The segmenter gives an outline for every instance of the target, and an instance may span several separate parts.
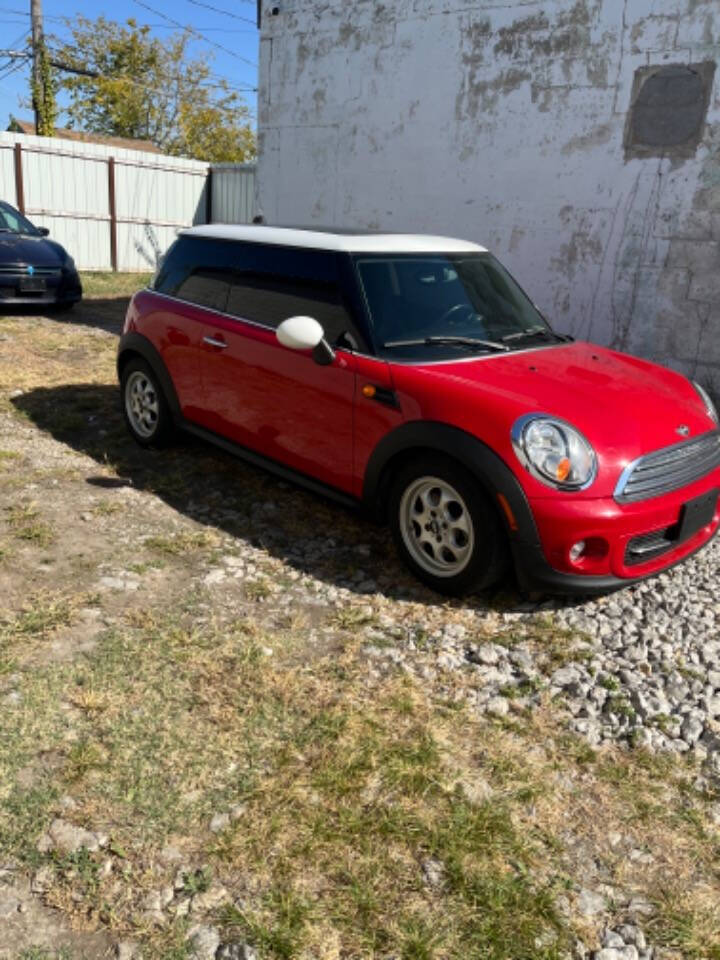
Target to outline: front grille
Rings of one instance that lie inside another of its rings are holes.
[[[27,266],[19,265],[14,266],[0,266],[0,277],[26,277],[30,276],[39,277],[56,277],[62,274],[61,268],[51,267],[34,267],[32,275],[28,273]]]
[[[720,466],[720,431],[716,430],[690,441],[686,441],[647,455],[634,462],[622,474],[615,492],[615,499],[620,503],[628,503],[659,496],[686,486],[705,476]]]

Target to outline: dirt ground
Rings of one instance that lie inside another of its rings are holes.
[[[590,957],[608,924],[633,921],[653,929],[659,957],[720,958],[718,834],[690,763],[593,751],[565,734],[550,702],[531,717],[513,705],[506,719],[478,719],[465,710],[465,680],[419,682],[375,653],[412,634],[418,659],[435,657],[427,637],[458,624],[475,640],[493,638],[503,627],[503,616],[524,604],[509,586],[495,596],[445,604],[412,580],[393,556],[388,534],[358,517],[188,438],[165,451],[142,451],[127,435],[120,414],[113,359],[133,278],[93,278],[86,301],[67,315],[0,316],[0,960],[98,960],[107,956],[181,959],[241,956],[246,944],[264,958],[411,960]],[[555,665],[574,654],[572,637],[549,638],[545,625],[532,642],[547,642]],[[587,888],[598,891],[604,906],[585,910]]]

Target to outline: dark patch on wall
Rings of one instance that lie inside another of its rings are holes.
[[[702,138],[716,67],[714,60],[698,64],[676,64],[639,68],[635,74],[631,103],[626,126],[625,145],[626,158],[667,156],[682,159],[693,156]]]

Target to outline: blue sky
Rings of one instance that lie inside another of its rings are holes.
[[[225,78],[231,87],[252,89],[242,93],[254,117],[256,109],[256,94],[252,91],[257,85],[258,34],[255,26],[256,0],[172,0],[97,0],[44,0],[45,33],[63,39],[69,38],[69,30],[63,20],[79,15],[92,19],[100,15],[122,22],[132,17],[139,23],[151,25],[153,34],[165,38],[177,29],[171,20],[195,30],[190,48],[192,55],[211,59],[212,73]],[[25,64],[18,68],[19,61],[12,61],[0,55],[0,130],[6,130],[10,113],[25,121],[33,118],[30,106],[20,106],[20,100],[29,98],[29,66]],[[29,36],[29,0],[0,0],[0,50],[24,48]],[[62,115],[57,123],[63,124]]]

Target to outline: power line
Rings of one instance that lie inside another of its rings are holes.
[[[123,81],[153,92],[168,92],[165,90],[145,85],[124,74],[119,74],[115,76],[102,75],[98,71],[81,68],[54,60],[50,60],[51,64],[57,68],[69,72],[94,78],[104,77],[102,79]],[[247,85],[238,86],[227,83],[223,77],[216,75],[222,83],[198,81],[197,86],[212,89],[242,93],[257,93],[258,88]],[[63,55],[61,50],[56,49],[49,51],[56,57]],[[178,80],[180,76],[171,76],[169,80]]]
[[[240,34],[251,33],[257,33],[257,28],[235,28],[204,26],[190,25],[191,29],[206,32],[236,33]],[[137,26],[141,28],[146,27],[152,29],[176,29],[175,24],[161,23],[138,23]],[[30,14],[26,11],[0,7],[0,13],[11,14],[16,17],[29,18]],[[45,15],[44,20],[51,22],[68,24],[70,18],[55,16]],[[21,19],[12,21],[3,19],[1,22],[9,23],[11,22],[22,23]]]
[[[212,11],[238,20],[244,22],[253,24],[257,30],[256,20],[219,8],[202,0],[188,0],[188,2],[196,6],[207,9]]]
[[[50,63],[58,69],[80,75],[89,77],[95,79],[101,79],[112,82],[122,82],[147,91],[152,93],[170,95],[167,88],[160,88],[145,84],[123,74],[112,76],[102,76],[99,72],[79,67],[59,61],[51,58]],[[180,79],[179,75],[168,77],[169,80],[174,81]],[[255,116],[247,106],[246,108],[248,115],[253,117]],[[206,86],[217,87],[218,85],[210,84]],[[54,51],[54,55],[58,56],[58,51]],[[254,90],[248,92],[257,92]]]
[[[152,13],[163,18],[180,29],[186,31],[238,60],[243,62],[254,68],[258,66],[256,63],[240,55],[226,47],[206,37],[201,33],[188,25],[184,25],[180,22],[175,20],[141,0],[134,0],[135,3]]]

